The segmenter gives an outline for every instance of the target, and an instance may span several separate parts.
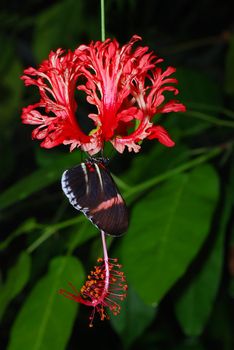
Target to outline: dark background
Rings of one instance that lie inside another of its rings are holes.
[[[63,203],[63,197],[59,187],[59,175],[66,166],[81,162],[82,155],[69,155],[64,146],[54,150],[41,150],[38,143],[30,140],[30,127],[22,125],[20,119],[21,109],[39,97],[33,88],[25,88],[19,78],[26,67],[35,66],[48,56],[49,52],[59,47],[74,49],[81,44],[100,39],[100,1],[69,0],[65,1],[10,1],[0,2],[0,74],[0,102],[1,198],[1,242],[7,242],[1,246],[1,264],[2,294],[7,293],[9,300],[2,316],[0,335],[0,348],[7,348],[16,316],[39,279],[45,275],[51,258],[64,254],[67,236],[56,233],[31,253],[28,249],[43,231],[48,223],[56,223],[74,216],[74,212]],[[180,99],[189,107],[193,108],[195,103],[198,109],[212,117],[233,122],[234,108],[234,19],[230,1],[168,1],[108,0],[106,4],[106,37],[114,37],[123,45],[136,33],[143,38],[143,45],[147,45],[165,60],[165,66],[172,65],[178,68]],[[218,126],[215,121],[195,118],[179,121],[175,118],[170,131],[178,140],[178,147],[187,146],[190,150],[221,145],[228,145],[227,151],[211,161],[219,176],[221,190],[213,216],[210,235],[189,265],[187,274],[166,293],[155,316],[149,317],[137,335],[129,328],[123,330],[109,322],[97,322],[91,332],[87,325],[87,310],[82,306],[65,348],[71,350],[83,347],[109,349],[143,349],[201,350],[205,349],[230,350],[234,349],[233,332],[233,295],[234,258],[232,207],[226,220],[221,274],[209,317],[198,333],[189,333],[180,324],[174,310],[175,300],[184,288],[202,267],[214,239],[213,233],[220,222],[222,210],[227,202],[227,191],[231,197],[230,209],[233,203],[233,125],[229,127]],[[27,250],[32,258],[30,276],[17,293],[17,283],[7,287],[12,292],[4,292],[10,269],[15,265],[18,256]],[[116,156],[111,164],[112,171],[134,186],[133,161],[138,155]],[[74,255],[80,258],[87,271],[92,265],[98,240],[91,234],[92,238],[74,250]],[[46,167],[52,172],[52,181],[35,172]],[[150,160],[151,143],[146,142],[142,150],[143,157]],[[135,179],[138,183],[150,174],[146,173]],[[88,114],[88,106],[84,102],[83,113]],[[46,350],[50,346],[45,344],[37,349]],[[209,289],[210,281],[208,277],[204,288]],[[232,182],[228,191],[225,185]],[[26,346],[19,349],[31,350]],[[135,166],[144,169],[143,165]]]

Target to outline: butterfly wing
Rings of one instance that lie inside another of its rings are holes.
[[[108,169],[102,161],[94,161],[92,160],[65,171],[62,176],[62,189],[72,205],[78,210],[83,212],[92,223],[96,225],[99,229],[104,231],[108,234],[115,236],[121,235],[123,233],[127,230],[129,221],[127,207],[121,195],[112,178]]]

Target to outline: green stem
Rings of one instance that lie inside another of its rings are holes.
[[[223,107],[221,106],[212,105],[204,103],[190,102],[186,102],[186,106],[192,109],[199,109],[204,111],[214,112],[223,114],[230,118],[234,119],[234,111]]]
[[[101,40],[104,41],[105,41],[105,0],[101,0]]]
[[[186,112],[186,116],[189,116],[200,119],[204,121],[208,121],[206,122],[211,123],[218,125],[226,127],[229,127],[234,128],[234,122],[232,121],[219,119],[214,117],[212,117],[202,112],[197,111],[187,110]]]
[[[209,152],[190,161],[180,165],[171,170],[168,171],[145,182],[135,186],[128,191],[124,193],[124,198],[127,199],[128,204],[129,204],[138,196],[143,192],[158,184],[163,181],[167,180],[173,176],[183,172],[201,164],[214,157],[221,153],[222,149],[221,147],[216,147]]]
[[[31,253],[36,249],[49,238],[54,234],[60,230],[73,225],[76,224],[80,223],[85,220],[85,217],[81,216],[77,216],[77,217],[61,222],[44,227],[44,230],[42,234],[27,248],[27,252],[30,253]]]
[[[132,187],[130,186],[123,181],[118,177],[113,174],[111,174],[114,180],[114,181],[117,185],[117,186],[121,188],[121,190],[127,191]]]

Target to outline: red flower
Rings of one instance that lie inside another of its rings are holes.
[[[38,69],[29,68],[24,71],[25,75],[22,77],[26,86],[30,85],[34,85],[38,86],[41,98],[40,102],[23,109],[22,118],[23,123],[28,124],[39,125],[32,133],[32,137],[43,141],[40,146],[47,148],[51,148],[60,144],[71,144],[71,149],[78,147],[90,141],[90,137],[84,134],[81,130],[75,118],[75,113],[77,106],[74,95],[76,87],[76,83],[80,73],[80,66],[78,57],[71,52],[64,54],[64,50],[58,49],[55,53],[51,52],[48,59],[43,62]]]
[[[101,258],[97,259],[98,265],[94,267],[94,269],[90,274],[87,280],[79,292],[77,290],[71,283],[69,283],[74,293],[74,294],[62,289],[59,290],[59,293],[63,295],[67,298],[83,304],[89,306],[94,307],[90,317],[90,322],[89,326],[92,327],[93,325],[93,321],[96,311],[99,313],[101,320],[109,319],[109,316],[107,312],[108,309],[115,315],[119,314],[121,308],[117,301],[122,300],[126,297],[126,292],[127,288],[126,279],[124,273],[120,271],[121,265],[117,264],[117,259],[110,259],[106,260]]]
[[[122,153],[126,146],[129,151],[139,152],[140,147],[139,142],[146,138],[152,139],[157,138],[160,142],[169,147],[175,145],[164,128],[153,125],[153,118],[156,114],[172,112],[185,111],[185,106],[174,99],[165,103],[164,91],[171,91],[176,95],[178,91],[173,84],[177,83],[177,79],[169,77],[176,71],[171,66],[163,72],[158,66],[162,59],[157,58],[152,52],[148,52],[148,47],[139,47],[134,50],[132,45],[141,38],[137,36],[133,36],[129,43],[120,48],[118,41],[108,39],[104,42],[92,42],[88,45],[80,45],[73,54],[70,50],[67,54],[60,49],[50,54],[49,59],[43,62],[38,69],[30,68],[25,70],[25,74],[22,78],[26,85],[37,85],[41,96],[40,102],[23,109],[22,119],[24,123],[40,125],[33,132],[32,137],[43,141],[41,146],[47,148],[53,147],[60,144],[70,144],[72,149],[79,147],[92,155],[100,151],[103,147],[104,142],[110,141],[117,150]],[[87,115],[95,122],[95,127],[88,136],[82,131],[75,117],[77,106],[74,96],[76,88],[86,93],[88,103],[96,106],[97,112]]]

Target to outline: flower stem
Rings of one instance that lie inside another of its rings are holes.
[[[101,0],[101,40],[104,41],[105,41],[105,0]]]
[[[105,268],[105,291],[108,291],[109,287],[109,280],[110,274],[108,260],[107,245],[106,247],[105,233],[102,229],[101,231],[101,235],[103,248],[103,252]]]
[[[107,261],[108,261],[108,256],[106,243],[105,238],[105,232],[102,230],[101,229],[101,234],[103,249],[104,260]]]

